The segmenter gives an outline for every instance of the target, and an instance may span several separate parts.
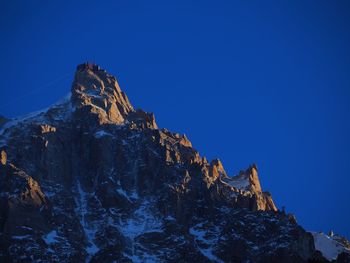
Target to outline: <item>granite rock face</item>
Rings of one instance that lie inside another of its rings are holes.
[[[325,259],[315,249],[313,236],[296,223],[295,218],[277,209],[270,193],[262,191],[256,165],[252,165],[233,178],[227,174],[220,160],[216,159],[209,162],[196,151],[186,136],[158,128],[153,114],[134,109],[114,77],[94,64],[83,64],[78,66],[69,96],[49,109],[23,118],[8,120],[1,126],[0,137],[1,164],[0,171],[0,261],[9,262],[311,262],[321,262]]]

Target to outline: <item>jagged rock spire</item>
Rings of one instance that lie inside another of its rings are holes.
[[[85,63],[77,66],[77,68],[71,90],[72,94],[71,101],[76,110],[77,118],[85,121],[93,116],[97,117],[99,124],[109,123],[116,124],[129,123],[132,127],[157,129],[157,123],[156,125],[154,114],[146,112],[140,109],[135,110],[125,93],[121,90],[116,78],[102,69],[98,65],[91,63]]]
[[[78,111],[88,111],[98,115],[100,123],[123,123],[129,113],[134,111],[134,109],[125,93],[121,90],[115,77],[109,74],[98,66],[90,63],[85,63],[78,66],[75,75],[72,87],[72,102]]]

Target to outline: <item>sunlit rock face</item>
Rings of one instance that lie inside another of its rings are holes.
[[[316,252],[312,235],[297,224],[295,218],[277,209],[270,194],[261,190],[256,164],[234,177],[227,174],[220,160],[216,159],[209,162],[196,151],[187,137],[158,127],[153,114],[134,108],[120,88],[115,77],[93,64],[86,63],[78,66],[70,93],[65,99],[46,110],[20,118],[3,121],[0,132],[0,262],[209,262],[307,262],[311,259],[326,260]]]
[[[125,93],[121,91],[116,79],[114,76],[110,75],[104,70],[101,69],[97,66],[85,63],[87,64],[78,65],[72,88],[72,102],[76,109],[76,114],[84,115],[81,117],[91,117],[91,115],[96,115],[100,124],[108,123],[119,124],[123,123],[130,112],[134,110]]]

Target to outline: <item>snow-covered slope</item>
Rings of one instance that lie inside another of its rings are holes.
[[[338,236],[329,236],[323,233],[316,232],[312,232],[315,242],[315,248],[320,251],[323,255],[323,256],[329,260],[335,260],[340,253],[345,252],[350,253],[350,249],[344,246],[345,245],[340,242],[340,237]]]
[[[11,119],[7,119],[5,123],[0,126],[0,147],[6,146],[8,138],[11,134],[11,127],[22,126],[34,123],[56,124],[65,120],[69,117],[74,110],[71,103],[71,91],[68,94],[56,103],[47,108],[37,111],[21,116]]]

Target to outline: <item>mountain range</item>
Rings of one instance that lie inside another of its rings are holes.
[[[228,175],[219,159],[209,161],[196,150],[186,136],[157,126],[154,114],[133,107],[125,93],[121,90],[115,77],[95,64],[85,63],[77,66],[70,93],[61,101],[44,110],[14,119],[0,117],[0,262],[265,262],[350,262],[350,242],[340,235],[309,232],[297,223],[296,216],[276,207],[271,194],[261,188],[256,164],[251,165],[236,175]]]

